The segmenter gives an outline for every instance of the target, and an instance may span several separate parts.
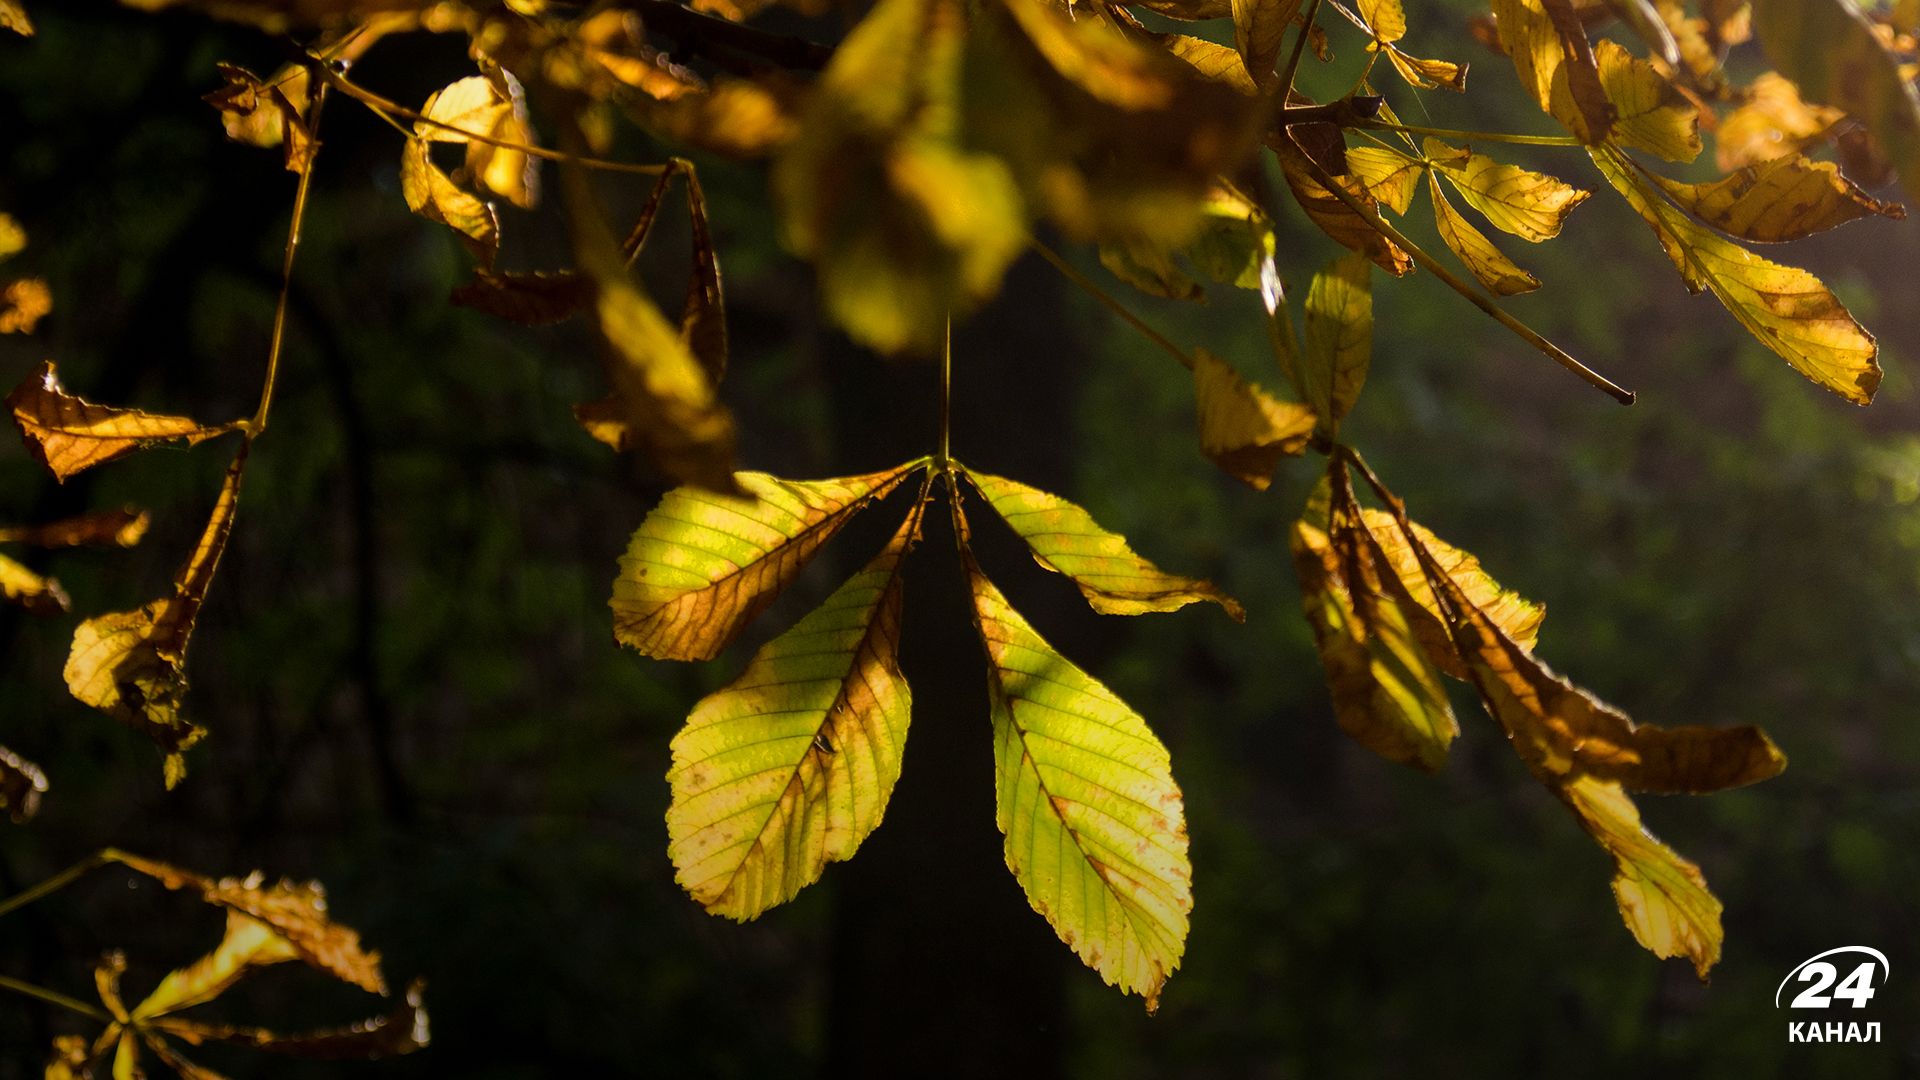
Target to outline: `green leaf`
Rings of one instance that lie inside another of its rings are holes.
[[[1197,602],[1214,602],[1237,621],[1245,621],[1242,605],[1208,581],[1167,574],[1134,552],[1123,537],[1100,527],[1084,509],[1057,496],[1005,478],[962,468],[968,480],[1027,544],[1038,565],[1072,579],[1094,610],[1103,614],[1126,615],[1172,611]]]
[[[911,693],[898,665],[902,562],[918,538],[926,492],[884,550],[799,623],[761,648],[740,678],[699,702],[673,742],[672,803],[668,811],[669,850],[680,884],[709,911],[744,921],[786,901],[820,877],[827,862],[847,860],[879,823],[899,773],[910,719]]]
[[[617,640],[658,659],[711,660],[798,575],[803,566],[860,510],[884,496],[924,463],[919,460],[871,474],[823,481],[787,481],[762,473],[738,473],[734,478],[750,498],[734,497],[688,486],[670,491],[634,533],[614,584],[611,604]]]
[[[1619,784],[1584,775],[1557,789],[1557,793],[1597,842],[1615,859],[1616,869],[1612,887],[1624,922],[1643,947],[1661,958],[1689,958],[1702,981],[1719,958],[1723,936],[1720,901],[1709,891],[1699,868],[1656,839],[1643,825],[1636,807]]]
[[[1313,277],[1305,302],[1305,318],[1300,368],[1301,394],[1332,429],[1351,410],[1364,386],[1371,360],[1373,320],[1369,261],[1356,253],[1337,259]]]
[[[1182,797],[1172,778],[1168,753],[1143,720],[1110,691],[1057,653],[1006,601],[964,549],[977,626],[988,654],[996,778],[997,822],[1004,836],[1006,861],[1034,907],[1086,964],[1122,991],[1141,994],[1152,1012],[1165,982],[1181,961],[1193,903]]]
[[[1881,380],[1876,343],[1825,285],[1806,271],[1770,262],[1699,224],[1666,200],[1621,151],[1603,147],[1590,152],[1601,171],[1650,226],[1692,290],[1709,289],[1744,328],[1809,379],[1858,405],[1870,403]]]
[[[1920,201],[1920,93],[1899,59],[1884,46],[1868,20],[1853,0],[1753,0],[1753,24],[1762,47],[1783,74],[1797,83],[1804,98],[1838,108],[1865,125],[1898,173],[1909,197]]]

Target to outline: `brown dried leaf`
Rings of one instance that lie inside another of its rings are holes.
[[[1717,181],[1688,184],[1656,176],[1655,181],[1678,204],[1717,229],[1743,239],[1759,242],[1783,242],[1802,238],[1858,218],[1876,215],[1904,220],[1906,209],[1898,204],[1876,200],[1846,178],[1833,162],[1815,162],[1802,155],[1789,155],[1748,166]]]
[[[146,511],[130,506],[122,508],[95,512],[36,526],[0,527],[0,542],[10,542],[45,548],[67,547],[88,545],[99,546],[133,547],[144,537],[151,519]]]
[[[53,307],[51,293],[44,280],[37,278],[21,278],[8,283],[0,292],[0,333],[32,333],[39,321],[51,312]]]
[[[46,362],[8,395],[6,402],[30,452],[62,482],[81,471],[147,447],[177,441],[192,445],[240,428],[242,421],[209,427],[187,417],[161,415],[95,404],[69,394],[59,382],[53,363]]]

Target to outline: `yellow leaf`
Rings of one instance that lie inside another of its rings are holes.
[[[658,659],[704,660],[713,658],[794,579],[808,560],[859,511],[884,496],[925,462],[917,461],[867,475],[811,482],[786,481],[761,473],[737,473],[738,485],[753,498],[737,498],[691,487],[670,491],[634,534],[614,584],[612,602],[617,640]]]
[[[1687,957],[1702,980],[1720,957],[1722,939],[1721,904],[1708,889],[1699,868],[1657,840],[1644,828],[1636,807],[1619,784],[1583,775],[1556,790],[1588,831],[1617,862],[1612,891],[1627,927],[1645,949],[1662,958]]]
[[[1465,93],[1468,64],[1412,56],[1389,44],[1385,50],[1388,59],[1395,72],[1409,85],[1423,89],[1443,88],[1460,93]]]
[[[499,224],[493,208],[456,183],[430,159],[431,142],[423,138],[412,138],[407,141],[402,153],[400,179],[403,196],[409,209],[427,219],[447,226],[460,235],[463,243],[483,266],[491,267],[497,253],[499,242]]]
[[[1429,190],[1435,212],[1436,227],[1443,241],[1485,287],[1499,295],[1515,295],[1538,289],[1541,281],[1507,258],[1487,237],[1465,220],[1447,201],[1437,178],[1429,174]]]
[[[963,315],[996,290],[1002,273],[1027,244],[1025,203],[1008,163],[963,142],[961,87],[968,45],[966,12],[958,0],[881,0],[845,38],[815,88],[796,135],[776,161],[772,181],[789,247],[818,265],[824,302],[837,321],[863,343],[887,352],[936,350],[948,311]]]
[[[19,824],[30,820],[38,811],[41,799],[48,789],[48,781],[43,771],[35,764],[4,747],[0,747],[0,812],[4,812],[12,822]]]
[[[379,953],[362,949],[357,931],[330,920],[324,888],[316,881],[298,883],[286,879],[268,887],[258,871],[246,877],[213,879],[161,862],[117,850],[108,852],[109,859],[154,879],[168,889],[197,893],[205,903],[258,921],[278,936],[305,963],[371,993],[386,994],[387,987],[379,966]]]
[[[1340,257],[1314,276],[1305,301],[1304,345],[1299,368],[1302,395],[1331,428],[1352,409],[1364,385],[1371,359],[1373,323],[1369,262],[1358,254]]]
[[[31,546],[51,548],[87,545],[129,547],[136,546],[144,536],[150,523],[150,518],[146,511],[129,506],[123,508],[89,513],[41,525],[17,527],[0,526],[0,542],[24,543]]]
[[[1773,71],[1758,76],[1748,88],[1745,102],[1724,116],[1715,130],[1716,163],[1722,172],[1804,150],[1816,142],[1845,117],[1841,110],[1803,102],[1796,84]]]
[[[1196,350],[1194,372],[1199,437],[1203,453],[1225,472],[1256,490],[1267,490],[1279,459],[1304,453],[1317,423],[1312,409],[1297,403],[1280,401],[1258,385],[1247,381],[1227,363],[1203,350]]]
[[[0,596],[34,614],[53,614],[70,610],[70,600],[62,586],[53,578],[40,575],[16,561],[5,556],[0,556]]]
[[[1265,89],[1278,81],[1276,66],[1288,28],[1298,13],[1301,0],[1230,0],[1234,29],[1235,45],[1257,87]]]
[[[1294,133],[1290,131],[1270,144],[1282,168],[1284,178],[1295,199],[1311,221],[1331,238],[1350,250],[1364,254],[1396,278],[1411,273],[1414,267],[1411,256],[1382,235],[1316,179],[1308,165],[1309,158],[1296,142]],[[1358,178],[1343,178],[1334,174],[1334,181],[1342,185],[1363,204],[1371,206],[1377,201]]]
[[[1191,603],[1214,602],[1237,621],[1244,621],[1244,611],[1239,603],[1208,581],[1167,574],[1134,552],[1123,537],[1100,527],[1084,509],[1059,497],[1012,480],[962,468],[969,481],[1028,546],[1037,564],[1071,579],[1095,611],[1105,614],[1130,615],[1177,610]]]
[[[44,280],[37,278],[21,278],[8,283],[0,292],[0,333],[32,333],[40,320],[52,311],[52,296]]]
[[[1405,11],[1400,0],[1358,0],[1358,9],[1362,18],[1371,29],[1376,40],[1384,44],[1398,41],[1405,37],[1408,27]]]
[[[1437,567],[1472,605],[1521,648],[1530,651],[1536,643],[1546,608],[1500,585],[1483,568],[1476,557],[1445,542],[1417,522],[1408,521],[1421,552],[1416,553],[1392,513],[1363,508],[1361,521],[1368,537],[1416,607],[1408,613],[1417,634],[1441,671],[1466,682],[1470,677],[1447,628],[1447,618],[1427,578],[1426,563]]]
[[[1347,149],[1346,156],[1351,175],[1361,181],[1369,195],[1398,214],[1404,215],[1410,207],[1424,165],[1418,160],[1389,147],[1379,146],[1361,146]]]
[[[76,630],[63,675],[73,697],[150,736],[163,751],[165,784],[171,789],[185,774],[184,752],[204,736],[205,730],[187,719],[182,712],[187,689],[186,654],[197,615],[205,599],[234,523],[248,448],[244,443],[227,471],[220,495],[196,548],[176,576],[171,594],[133,610],[106,614],[87,619]]]
[[[1190,35],[1144,31],[1143,35],[1195,69],[1202,77],[1229,87],[1238,93],[1249,96],[1258,95],[1261,91],[1240,53],[1233,48]]]
[[[222,994],[252,969],[299,958],[297,950],[267,924],[241,912],[229,909],[224,937],[215,951],[187,966],[170,972],[145,999],[131,1010],[130,1016],[137,1021],[148,1020],[210,1001]]]
[[[0,259],[8,258],[24,249],[27,244],[27,235],[14,217],[0,211]]]
[[[1596,144],[1606,138],[1612,122],[1612,109],[1603,88],[1593,51],[1578,17],[1568,0],[1492,0],[1499,41],[1512,60],[1524,89],[1544,109],[1584,143]]]
[[[1652,229],[1692,290],[1709,289],[1747,330],[1809,379],[1855,404],[1870,403],[1881,379],[1875,341],[1822,282],[1806,271],[1770,262],[1694,222],[1641,176],[1636,165],[1618,151],[1603,147],[1591,153],[1601,170]]]
[[[1746,167],[1717,181],[1689,184],[1655,176],[1655,181],[1675,202],[1715,228],[1740,238],[1760,242],[1780,242],[1798,239],[1864,216],[1877,215],[1903,220],[1907,213],[1902,206],[1874,199],[1842,175],[1834,163],[1813,161],[1798,154],[1771,159]]]
[[[961,518],[963,560],[969,576],[976,624],[988,654],[996,778],[997,822],[1004,836],[1006,861],[1034,907],[1073,950],[1109,984],[1144,997],[1150,1012],[1183,953],[1192,901],[1182,796],[1172,777],[1168,752],[1140,717],[1107,689],[1057,653],[1008,603],[967,552]]]
[[[1474,208],[1499,230],[1534,243],[1558,236],[1568,215],[1591,195],[1554,177],[1500,162],[1480,154],[1463,154],[1434,139],[1427,139],[1424,150],[1437,172]]]
[[[1323,478],[1303,515],[1293,526],[1290,543],[1306,616],[1313,631],[1340,727],[1355,741],[1388,760],[1436,772],[1459,729],[1438,673],[1416,633],[1405,605],[1381,586],[1378,562],[1352,543],[1356,510],[1341,471],[1342,507],[1334,512],[1333,484]]]
[[[1910,198],[1920,199],[1920,91],[1913,85],[1913,74],[1881,40],[1872,23],[1851,0],[1753,0],[1754,29],[1766,54],[1784,75],[1795,81],[1806,98],[1837,108],[1864,125],[1893,166]]]
[[[1699,111],[1654,65],[1635,57],[1611,40],[1602,40],[1596,48],[1601,81],[1618,114],[1613,130],[1613,141],[1620,146],[1644,150],[1672,162],[1691,162],[1703,148],[1698,132]]]
[[[595,326],[612,390],[630,439],[672,477],[722,492],[733,492],[732,466],[736,432],[732,416],[718,398],[713,381],[682,334],[642,290],[626,266],[603,217],[590,182],[581,167],[568,165],[560,169],[579,270],[592,285]],[[718,301],[718,282],[716,265],[712,300]],[[696,307],[702,319],[710,317],[709,308]],[[702,338],[703,347],[712,348],[711,336]],[[705,296],[704,285],[696,282],[695,290]],[[710,326],[699,332],[712,335]]]
[[[1099,246],[1098,253],[1101,264],[1121,280],[1146,293],[1171,299],[1199,301],[1205,299],[1205,290],[1177,265],[1172,252],[1151,244],[1119,242]]]
[[[887,548],[799,623],[761,648],[740,678],[699,702],[673,742],[672,803],[667,814],[671,856],[679,883],[709,911],[745,921],[785,902],[820,877],[827,862],[848,860],[879,823],[899,773],[910,720],[911,692],[898,666],[902,562],[918,538],[926,486]]]
[[[31,37],[35,31],[32,23],[22,4],[17,0],[0,0],[0,27],[14,32],[22,36]]]

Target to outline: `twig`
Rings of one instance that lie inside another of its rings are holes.
[[[1068,263],[1049,247],[1037,239],[1032,239],[1031,247],[1066,277],[1172,356],[1191,371],[1196,362],[1180,347],[1141,319],[1109,293]]]

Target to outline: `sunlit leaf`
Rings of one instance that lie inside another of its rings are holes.
[[[1305,613],[1314,635],[1340,727],[1357,742],[1386,759],[1435,772],[1459,730],[1438,673],[1415,631],[1405,605],[1381,585],[1380,568],[1365,550],[1352,544],[1356,508],[1343,482],[1339,513],[1334,512],[1333,484],[1323,478],[1301,519],[1294,524],[1290,542]]]
[[[33,526],[0,526],[0,542],[19,543],[37,547],[50,548],[90,545],[97,546],[131,547],[137,545],[148,529],[150,518],[146,511],[131,506],[83,514],[75,517]]]
[[[1317,180],[1308,165],[1309,159],[1290,131],[1287,136],[1270,144],[1282,167],[1284,177],[1297,202],[1313,223],[1342,246],[1365,255],[1393,275],[1402,276],[1412,271],[1414,264],[1410,256],[1380,233]],[[1333,176],[1334,181],[1342,185],[1363,204],[1372,205],[1376,200],[1359,179]]]
[[[1499,41],[1512,60],[1524,88],[1536,102],[1584,143],[1596,144],[1606,138],[1613,121],[1613,110],[1605,93],[1594,53],[1583,27],[1569,0],[1492,0]]]
[[[44,280],[37,278],[21,278],[10,282],[0,289],[0,334],[17,333],[32,333],[41,319],[52,312],[52,295]]]
[[[1756,77],[1748,88],[1745,102],[1722,117],[1715,131],[1716,163],[1723,172],[1804,150],[1820,140],[1845,116],[1839,109],[1804,102],[1795,83],[1772,71]]]
[[[1603,148],[1592,155],[1601,170],[1653,230],[1692,290],[1709,289],[1747,330],[1809,379],[1858,405],[1870,403],[1881,379],[1876,343],[1825,285],[1806,271],[1770,262],[1697,223],[1663,197],[1622,154]]]
[[[1462,198],[1499,230],[1532,242],[1541,242],[1558,236],[1568,215],[1591,195],[1551,176],[1503,163],[1478,153],[1462,154],[1436,140],[1427,139],[1424,152],[1434,164],[1434,172],[1461,194]]]
[[[1167,751],[1142,719],[1106,688],[1062,657],[1014,610],[968,555],[966,559],[976,623],[987,651],[996,771],[996,806],[1007,862],[1031,903],[1084,962],[1122,991],[1141,994],[1153,1011],[1163,984],[1180,963],[1193,902],[1182,796],[1172,777]]]
[[[1583,775],[1556,789],[1590,834],[1616,861],[1613,890],[1625,923],[1641,945],[1660,958],[1687,957],[1702,980],[1719,958],[1723,936],[1720,901],[1709,892],[1699,868],[1660,842],[1645,829],[1636,807],[1619,784]]]
[[[1602,84],[1618,115],[1613,128],[1613,141],[1623,147],[1645,150],[1673,162],[1691,162],[1703,147],[1698,133],[1699,113],[1697,107],[1676,89],[1668,79],[1646,61],[1638,59],[1610,40],[1602,40],[1596,48]]]
[[[710,912],[748,920],[791,898],[822,875],[826,862],[847,860],[879,824],[899,772],[910,720],[911,692],[898,666],[902,562],[918,538],[926,489],[885,549],[795,626],[761,648],[740,678],[699,702],[673,742],[672,803],[666,815],[677,881]]]
[[[402,194],[409,209],[427,219],[447,226],[460,235],[463,243],[483,266],[491,266],[499,247],[499,228],[497,216],[490,205],[457,184],[430,159],[431,142],[423,137],[407,140],[402,154],[400,176]]]
[[[60,613],[70,609],[70,599],[61,585],[54,579],[37,573],[13,559],[0,554],[0,598],[17,605],[32,613],[43,615]]]
[[[228,909],[225,933],[218,947],[211,953],[189,965],[169,972],[149,995],[129,1012],[134,1020],[147,1020],[210,1001],[222,994],[252,969],[299,958],[299,954],[289,941],[265,923],[236,910]]]
[[[1197,602],[1214,602],[1237,621],[1244,621],[1244,612],[1239,603],[1208,581],[1167,574],[1132,550],[1124,537],[1100,527],[1084,509],[1057,496],[1005,478],[965,469],[966,478],[1028,546],[1037,564],[1070,578],[1095,610],[1103,614],[1126,615],[1172,611]]]
[[[627,267],[600,210],[598,200],[584,171],[575,165],[561,168],[578,269],[592,286],[594,322],[612,392],[629,440],[672,477],[722,492],[733,491],[732,466],[736,432],[733,417],[717,397],[714,381],[681,333],[646,294]],[[717,304],[717,267],[713,298]]]
[[[1244,379],[1231,365],[1203,350],[1196,350],[1194,370],[1197,419],[1202,452],[1225,472],[1256,490],[1267,490],[1280,458],[1304,454],[1318,419],[1308,406],[1279,400],[1259,386]]]
[[[171,789],[185,775],[184,751],[199,741],[206,731],[186,718],[182,710],[187,689],[186,654],[194,624],[227,543],[237,510],[246,456],[245,444],[229,468],[216,505],[192,554],[175,577],[171,594],[133,610],[90,617],[76,629],[63,675],[73,697],[148,735],[163,750],[165,783]]]
[[[1357,7],[1360,16],[1372,30],[1376,40],[1382,43],[1392,43],[1404,38],[1408,29],[1407,17],[1401,0],[1358,0]]]
[[[1123,280],[1148,293],[1175,299],[1203,300],[1204,288],[1189,275],[1181,260],[1199,274],[1218,283],[1246,289],[1260,289],[1271,272],[1277,243],[1270,218],[1245,194],[1225,180],[1216,180],[1203,200],[1199,231],[1183,245],[1171,248],[1148,241],[1121,241],[1100,246],[1101,263]]]
[[[1338,258],[1313,277],[1305,302],[1304,344],[1299,369],[1302,396],[1329,425],[1336,425],[1354,406],[1366,380],[1372,352],[1373,316],[1369,262],[1356,254]]]
[[[1173,299],[1199,301],[1205,298],[1205,289],[1185,273],[1177,264],[1173,253],[1154,245],[1142,243],[1114,243],[1100,246],[1098,253],[1101,264],[1121,280],[1148,294]]]
[[[36,764],[0,745],[0,812],[4,812],[11,821],[17,824],[26,822],[37,813],[42,797],[48,789],[48,781],[43,771]]]
[[[1753,26],[1765,52],[1783,74],[1794,81],[1807,99],[1837,108],[1864,124],[1899,176],[1910,197],[1920,201],[1920,92],[1914,85],[1912,71],[1903,71],[1900,60],[1878,38],[1869,19],[1852,0],[1753,0]]]
[[[1437,178],[1429,174],[1429,192],[1434,207],[1436,227],[1443,241],[1485,287],[1499,295],[1515,295],[1540,288],[1540,280],[1516,264],[1499,250],[1487,237],[1472,226],[1446,199]]]
[[[739,473],[735,479],[752,498],[738,498],[687,486],[669,492],[633,535],[614,584],[612,602],[616,638],[642,653],[659,659],[704,660],[713,658],[794,579],[808,560],[859,511],[889,492],[923,463],[911,463],[863,476],[808,482],[782,480],[762,473]]]
[[[1471,677],[1459,658],[1445,614],[1428,580],[1427,564],[1439,568],[1465,598],[1516,644],[1529,651],[1535,646],[1546,608],[1502,586],[1485,571],[1476,557],[1452,546],[1415,521],[1407,522],[1421,549],[1417,554],[1393,514],[1365,507],[1361,517],[1362,527],[1415,606],[1407,613],[1415,631],[1442,672],[1464,681]]]
[[[1190,65],[1205,78],[1225,85],[1239,93],[1250,96],[1258,95],[1261,91],[1240,53],[1234,48],[1191,35],[1170,33],[1154,33],[1143,28],[1139,34],[1158,44],[1172,55]]]
[[[0,211],[0,259],[9,258],[25,248],[27,244],[27,234],[12,215]]]
[[[1351,175],[1361,181],[1369,195],[1398,214],[1404,215],[1411,205],[1421,175],[1425,167],[1418,159],[1388,147],[1376,146],[1361,146],[1348,149],[1346,156]]]
[[[1301,0],[1230,0],[1234,29],[1235,45],[1256,85],[1263,88],[1277,82],[1276,64],[1288,29],[1299,10]]]
[[[32,23],[20,0],[0,0],[0,29],[6,29],[23,36],[32,36],[35,31]]]
[[[386,994],[386,985],[379,966],[379,953],[362,949],[357,931],[330,920],[324,887],[317,882],[297,883],[286,879],[269,886],[258,871],[245,878],[211,878],[158,861],[115,850],[109,853],[111,860],[145,875],[170,889],[198,894],[207,904],[254,919],[282,938],[302,962],[374,994]]]
[[[1445,89],[1464,93],[1469,69],[1467,64],[1412,56],[1394,46],[1388,46],[1385,51],[1390,64],[1398,75],[1411,86],[1423,89]]]
[[[1861,217],[1878,215],[1902,220],[1907,215],[1903,207],[1874,199],[1842,175],[1837,165],[1796,155],[1771,159],[1739,170],[1717,181],[1688,184],[1656,176],[1655,181],[1675,202],[1715,228],[1740,238],[1760,242],[1779,242],[1799,239]]]

